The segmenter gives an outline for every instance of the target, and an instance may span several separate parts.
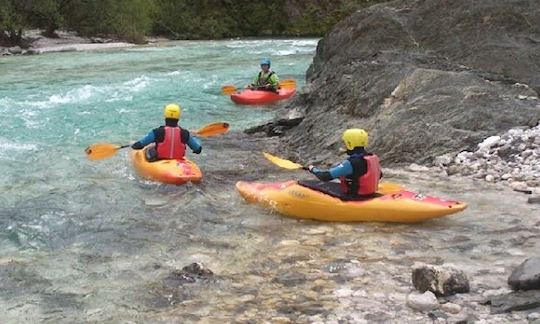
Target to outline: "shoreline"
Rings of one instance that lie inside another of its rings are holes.
[[[30,30],[25,31],[24,38],[29,44],[29,48],[23,48],[19,46],[14,46],[10,47],[0,46],[0,56],[23,55],[34,55],[46,53],[65,52],[88,51],[108,49],[134,47],[140,44],[119,41],[112,38],[96,37],[79,37],[76,32],[64,31],[57,31],[59,38],[51,38],[41,35],[41,30]],[[147,44],[154,44],[171,41],[169,39],[161,37],[147,37]]]
[[[89,51],[140,46],[144,46],[160,44],[177,41],[181,39],[171,39],[161,36],[149,36],[145,37],[146,43],[142,44],[131,43],[107,37],[84,37],[78,36],[76,32],[66,31],[57,31],[59,38],[51,38],[41,35],[42,30],[26,30],[23,37],[28,45],[29,44],[28,48],[23,48],[20,46],[0,46],[0,57],[4,56],[21,55],[34,55],[46,53]],[[242,40],[265,39],[287,39],[291,37],[280,36],[278,37],[242,37],[224,38],[224,40]],[[185,39],[185,41],[194,41],[194,39]],[[298,37],[302,39],[311,37]],[[207,41],[207,39],[199,39],[202,41]]]

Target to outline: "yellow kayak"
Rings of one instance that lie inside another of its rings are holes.
[[[200,182],[202,179],[202,173],[197,165],[188,159],[175,160],[177,159],[167,160],[161,160],[153,162],[148,162],[145,157],[145,149],[143,150],[132,150],[131,157],[135,169],[140,177],[167,184],[183,184],[187,182]]]
[[[395,222],[404,223],[419,222],[460,212],[468,206],[463,202],[445,200],[435,197],[426,196],[409,191],[399,185],[391,183],[380,183],[378,192],[372,197],[346,201],[332,195],[339,191],[339,185],[335,183],[324,183],[317,181],[302,181],[302,186],[297,181],[290,181],[273,183],[237,182],[236,188],[246,201],[259,204],[284,215],[292,217],[325,221],[340,221],[345,222],[358,221]],[[313,189],[318,187],[326,193]]]

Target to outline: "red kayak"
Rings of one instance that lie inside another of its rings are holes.
[[[282,88],[277,92],[258,90],[251,90],[247,89],[234,93],[230,96],[232,101],[238,104],[251,105],[260,105],[269,104],[274,102],[292,97],[295,93],[297,89],[288,89]]]

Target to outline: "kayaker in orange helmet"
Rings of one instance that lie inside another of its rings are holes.
[[[276,73],[270,70],[271,62],[268,58],[263,58],[260,63],[261,70],[251,83],[246,86],[246,88],[257,90],[273,91],[276,92],[279,88],[279,79]]]
[[[165,125],[154,129],[147,134],[144,138],[134,143],[131,148],[135,150],[139,150],[152,143],[155,143],[155,147],[151,147],[145,151],[147,160],[151,162],[164,159],[183,159],[185,154],[185,146],[188,145],[194,154],[200,154],[202,150],[202,146],[199,140],[190,134],[188,130],[182,128],[177,124],[181,115],[181,109],[179,105],[173,103],[165,106],[164,111]]]
[[[368,145],[368,133],[362,129],[348,129],[342,134],[342,139],[345,144],[349,158],[338,165],[328,170],[321,170],[311,165],[308,167],[309,171],[323,181],[329,181],[338,178],[340,179],[341,189],[343,193],[351,196],[370,195],[375,193],[378,188],[379,181],[382,175],[379,158],[374,154],[368,153],[365,149]]]

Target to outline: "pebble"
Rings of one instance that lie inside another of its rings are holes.
[[[367,297],[367,294],[365,290],[357,290],[353,292],[352,296],[355,297]]]
[[[292,323],[292,322],[289,318],[285,317],[273,317],[272,319],[272,323],[279,323],[281,324]]]
[[[430,311],[435,309],[439,307],[438,301],[434,293],[427,291],[422,294],[416,293],[412,293],[408,295],[407,300],[407,305],[412,308],[421,311]]]
[[[444,311],[448,313],[455,314],[457,314],[461,312],[461,306],[453,303],[445,303],[440,306],[440,308]]]
[[[529,314],[528,313],[527,318],[528,320],[533,321],[539,319],[540,319],[540,313],[536,312],[534,312]]]
[[[430,170],[430,168],[413,163],[411,164],[410,164],[408,168],[410,171],[417,172],[426,172]]]
[[[284,240],[280,242],[280,245],[286,246],[295,245],[299,245],[300,243],[299,241],[295,240]]]
[[[352,296],[354,292],[352,289],[346,288],[343,288],[336,290],[334,293],[335,296],[339,298],[343,298]]]
[[[167,200],[154,198],[147,198],[149,199],[145,199],[144,202],[146,206],[153,206],[153,207],[166,205],[168,202]]]
[[[328,232],[332,232],[332,229],[326,226],[321,226],[319,227],[313,228],[309,228],[309,229],[302,231],[306,234],[311,235],[317,235],[324,234]]]

